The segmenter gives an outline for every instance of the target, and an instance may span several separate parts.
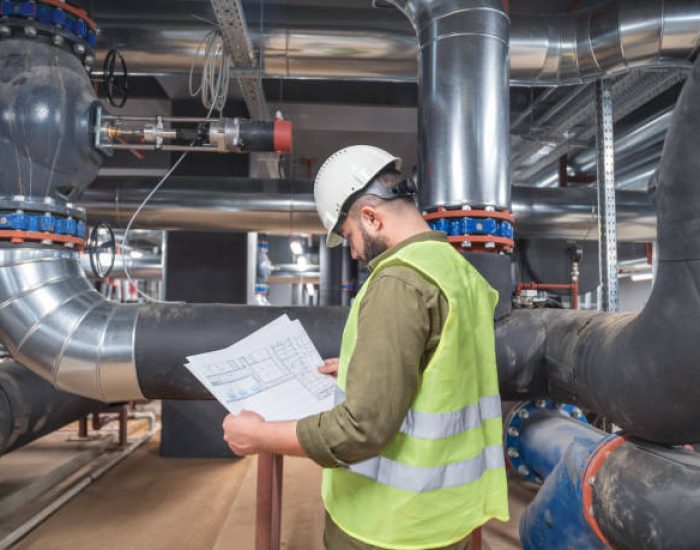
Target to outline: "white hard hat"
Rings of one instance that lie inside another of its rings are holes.
[[[340,216],[342,207],[348,198],[368,185],[380,171],[393,165],[396,170],[400,170],[402,160],[377,147],[366,145],[355,145],[340,150],[329,157],[321,167],[315,179],[314,192],[317,211],[324,226],[328,232],[326,241],[327,247],[333,247],[341,244],[343,240],[341,236],[334,232]]]

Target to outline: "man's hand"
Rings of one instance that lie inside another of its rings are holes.
[[[263,417],[253,412],[244,410],[237,417],[231,414],[227,415],[223,422],[224,439],[234,453],[240,456],[256,454],[260,452],[258,437],[265,422]]]
[[[317,368],[320,373],[329,375],[337,379],[337,374],[339,362],[339,358],[331,358],[325,360],[323,365]]]

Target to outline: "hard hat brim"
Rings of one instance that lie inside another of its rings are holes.
[[[326,247],[331,248],[336,247],[342,244],[344,239],[336,233],[332,229],[328,231],[326,238]]]

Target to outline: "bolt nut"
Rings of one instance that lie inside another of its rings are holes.
[[[24,35],[30,38],[33,38],[37,36],[37,29],[30,25],[28,25],[24,27]]]
[[[91,64],[95,61],[95,57],[93,55],[89,54],[87,55],[86,56],[84,62],[89,65]]]
[[[55,46],[61,46],[65,43],[65,39],[63,36],[56,34],[55,36],[54,34],[52,41]]]
[[[0,224],[6,224],[7,222],[7,218],[5,217],[0,217]]]
[[[547,402],[544,400],[539,400],[535,402],[536,407],[542,409],[543,409],[547,407]]]
[[[509,447],[507,451],[508,456],[512,458],[517,458],[520,456],[518,450],[512,447]]]
[[[530,417],[529,413],[526,409],[522,409],[518,412],[518,416],[522,419],[526,419]]]
[[[516,427],[512,426],[509,426],[507,432],[508,434],[513,437],[518,437],[519,435],[519,431]]]
[[[528,467],[524,465],[520,465],[517,470],[519,474],[523,477],[525,477],[529,476],[530,472],[530,471]]]
[[[77,43],[73,45],[73,51],[78,55],[83,55],[85,52],[85,47],[83,44]]]
[[[594,511],[593,506],[590,506],[588,510],[589,514],[589,515],[594,516]]]
[[[0,26],[0,36],[5,37],[9,37],[12,35],[12,31],[10,27],[5,25],[1,25],[3,26]]]
[[[593,486],[596,480],[596,476],[591,476],[588,481],[589,485]]]

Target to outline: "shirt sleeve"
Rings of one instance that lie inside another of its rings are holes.
[[[420,287],[401,277],[401,270],[409,267],[387,267],[374,278],[360,305],[356,346],[348,367],[345,392],[345,401],[327,412],[303,419],[297,423],[297,435],[301,445],[308,456],[323,467],[335,467],[344,466],[376,456],[391,440],[398,431],[417,393],[421,374],[421,365],[430,331],[430,316]]]

